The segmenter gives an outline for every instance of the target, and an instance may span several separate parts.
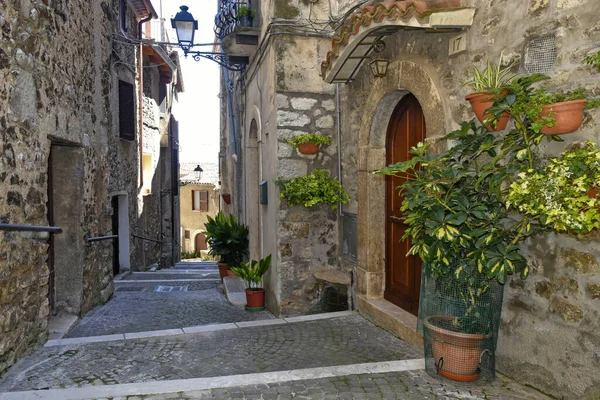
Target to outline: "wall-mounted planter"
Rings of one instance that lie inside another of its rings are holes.
[[[583,118],[583,112],[586,100],[575,100],[565,102],[557,103],[544,106],[540,115],[542,117],[552,116],[556,121],[553,127],[545,126],[541,129],[541,133],[549,135],[557,135],[570,133],[578,130],[581,125]]]
[[[320,146],[312,143],[303,143],[298,145],[298,151],[303,154],[309,155],[313,155],[317,153],[319,149]]]
[[[494,101],[489,100],[495,96],[493,93],[487,92],[481,92],[479,93],[473,93],[466,96],[465,99],[469,101],[477,118],[484,127],[490,131],[500,131],[505,129],[509,121],[510,115],[508,112],[504,112],[494,127],[490,124],[483,123],[490,115],[490,113],[485,113],[486,110],[493,106]]]
[[[223,193],[225,194],[221,194],[221,196],[223,200],[226,204],[230,204],[231,202],[231,195],[227,193]]]

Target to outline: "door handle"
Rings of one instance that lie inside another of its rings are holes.
[[[389,218],[395,221],[401,222],[405,222],[403,220],[403,218],[396,216],[390,215]]]

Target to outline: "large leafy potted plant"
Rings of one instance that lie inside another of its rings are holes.
[[[331,144],[331,137],[317,132],[313,132],[315,133],[300,134],[286,140],[286,144],[287,143],[297,148],[300,153],[310,155],[317,153],[321,145],[326,145],[326,146]]]
[[[550,121],[541,116],[533,85],[548,78],[539,74],[513,79],[509,85],[491,90],[496,96],[494,103],[487,111],[495,120],[508,111],[515,119],[515,127],[504,138],[491,134],[471,121],[444,137],[454,145],[440,154],[432,154],[429,143],[421,143],[411,151],[414,156],[410,160],[385,167],[375,173],[409,177],[399,188],[407,230],[403,238],[413,240],[409,253],[418,255],[424,261],[419,315],[425,339],[426,364],[427,370],[455,380],[468,381],[479,378],[482,373],[492,380],[494,376],[494,357],[501,310],[503,285],[511,273],[527,278],[530,268],[520,250],[523,241],[535,235],[554,230],[561,232],[588,232],[600,225],[600,211],[597,206],[597,199],[589,197],[588,191],[599,184],[600,163],[596,162],[599,152],[590,144],[569,150],[557,158],[534,157],[535,150],[544,138],[551,141],[561,140],[557,136],[541,134],[541,128]],[[551,199],[563,207],[542,207],[551,186],[558,194]]]
[[[346,204],[350,198],[348,194],[343,188],[339,181],[330,177],[329,172],[323,170],[315,169],[313,172],[305,175],[288,180],[284,180],[280,179],[275,182],[279,188],[279,197],[287,200],[289,206],[294,206],[300,204],[307,208],[320,203],[325,203],[333,210],[337,209],[339,203]]]
[[[465,86],[473,92],[464,98],[469,101],[478,120],[490,131],[497,131],[504,130],[509,122],[510,115],[507,111],[503,113],[496,119],[487,111],[493,104],[496,98],[506,95],[506,92],[495,93],[490,90],[500,88],[516,76],[510,72],[513,64],[502,67],[501,60],[496,64],[488,59],[486,67],[482,69],[473,66],[473,74],[472,78],[464,82]]]
[[[239,265],[248,255],[249,243],[248,235],[249,231],[247,226],[238,222],[233,215],[226,216],[221,210],[215,217],[207,216],[207,220],[204,233],[206,240],[210,247],[208,255],[220,257],[219,270],[221,279],[227,275],[228,267]]]
[[[267,257],[259,260],[254,260],[245,263],[243,262],[237,267],[232,267],[232,269],[239,277],[243,279],[246,285],[246,300],[247,298],[246,310],[251,311],[261,311],[265,309],[265,290],[262,286],[262,277],[270,267],[271,259],[270,253]]]

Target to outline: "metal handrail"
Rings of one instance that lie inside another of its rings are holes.
[[[141,236],[132,234],[132,237],[148,241],[158,243],[164,243],[164,241],[157,240],[148,238]]]
[[[109,235],[107,236],[102,236],[86,238],[87,242],[101,241],[104,240],[115,239],[119,237],[118,235]]]
[[[54,226],[42,226],[22,224],[14,224],[0,223],[0,231],[20,231],[41,232],[58,233],[62,233],[62,227]]]

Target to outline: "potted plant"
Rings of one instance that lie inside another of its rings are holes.
[[[265,289],[261,286],[262,282],[262,277],[270,267],[271,259],[270,253],[268,256],[258,261],[257,260],[253,260],[247,263],[242,263],[237,267],[232,267],[232,269],[239,277],[243,279],[246,285],[246,297],[247,301],[246,308],[247,311],[261,311],[265,309]]]
[[[310,155],[315,154],[318,152],[320,145],[331,145],[331,137],[317,132],[314,133],[300,134],[295,136],[290,139],[285,140],[285,142],[297,148],[300,153]]]
[[[275,182],[279,188],[279,197],[287,200],[289,207],[300,204],[307,208],[320,203],[328,204],[332,210],[337,209],[339,203],[346,204],[349,200],[349,195],[343,188],[339,181],[330,177],[329,172],[323,170],[315,169],[312,173],[289,180],[284,180],[280,179]]]
[[[423,260],[423,270],[419,316],[425,340],[426,368],[429,373],[441,375],[453,380],[468,381],[477,379],[483,374],[491,380],[494,376],[494,357],[502,303],[503,285],[510,274],[519,274],[524,280],[531,270],[519,247],[527,238],[550,231],[585,233],[600,226],[600,211],[597,198],[588,192],[600,184],[600,152],[590,143],[568,150],[559,157],[546,159],[534,156],[535,148],[545,139],[555,141],[561,138],[541,134],[541,129],[552,117],[540,117],[539,92],[531,86],[548,78],[540,74],[512,79],[509,85],[491,90],[496,95],[506,91],[487,111],[497,120],[507,110],[515,119],[515,126],[505,137],[498,137],[475,125],[473,121],[462,123],[462,128],[445,136],[453,145],[446,151],[436,155],[429,151],[429,142],[420,144],[411,151],[414,157],[407,161],[388,166],[374,173],[409,177],[398,189],[403,197],[402,208],[407,229],[403,238],[413,241],[409,253],[417,255]]]
[[[248,254],[249,242],[248,237],[249,231],[247,226],[243,224],[239,224],[233,215],[226,216],[221,210],[215,217],[207,216],[207,220],[203,234],[206,236],[206,240],[210,247],[208,255],[220,257],[219,268],[221,279],[227,275],[228,267],[234,266],[238,266]]]
[[[237,14],[237,18],[241,27],[250,27],[252,26],[253,18],[255,17],[255,13],[254,9],[244,5],[238,7]]]
[[[510,73],[513,63],[505,67],[501,67],[501,59],[498,64],[488,60],[485,68],[480,71],[477,67],[473,67],[473,77],[465,82],[464,85],[473,92],[464,98],[469,101],[478,120],[490,131],[497,131],[504,130],[508,123],[510,116],[509,112],[505,112],[496,119],[493,115],[486,111],[493,105],[494,101],[506,95],[505,91],[495,93],[490,90],[500,88],[516,76]]]

